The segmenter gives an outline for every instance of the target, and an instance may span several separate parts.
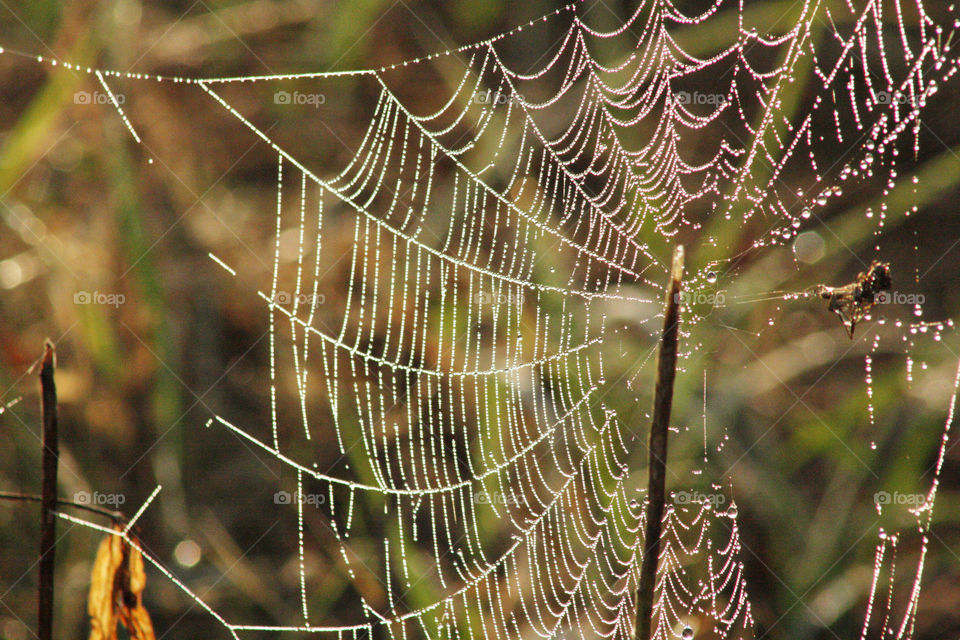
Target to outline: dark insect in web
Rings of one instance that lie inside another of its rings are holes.
[[[838,314],[847,330],[849,336],[852,340],[855,327],[877,302],[883,302],[884,292],[891,287],[890,267],[889,263],[874,260],[867,271],[859,273],[855,281],[849,284],[837,287],[830,287],[822,284],[814,286],[813,290],[814,294],[830,301],[827,309]]]

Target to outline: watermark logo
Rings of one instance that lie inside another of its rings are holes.
[[[125,295],[121,293],[107,293],[96,291],[91,292],[85,291],[79,291],[74,293],[74,304],[81,305],[107,305],[117,307],[125,303]]]
[[[277,291],[273,296],[271,300],[272,304],[279,306],[287,306],[295,303],[299,306],[304,306],[321,305],[325,303],[325,295],[321,294],[310,294],[302,293],[296,294],[285,291]]]
[[[297,504],[297,503],[316,506],[325,504],[327,499],[326,494],[318,493],[312,493],[304,494],[297,491],[295,492],[279,491],[273,495],[274,504],[282,505]]]
[[[73,495],[73,501],[77,504],[82,505],[101,506],[118,507],[126,502],[126,498],[123,494],[115,493],[109,493],[78,491]]]
[[[683,105],[705,105],[718,106],[725,105],[727,101],[727,97],[723,94],[719,93],[708,93],[697,91],[690,92],[684,91],[679,91],[674,97],[677,103]]]
[[[496,91],[487,89],[476,92],[473,96],[473,102],[477,104],[492,104],[496,105],[505,104],[509,102],[519,103],[525,100],[521,94]]]
[[[521,292],[498,293],[482,291],[476,294],[476,301],[482,305],[496,305],[513,304],[522,305],[524,302],[524,294]]]
[[[506,493],[496,492],[489,493],[484,491],[481,491],[474,494],[474,503],[479,504],[520,505],[519,497],[511,492]]]
[[[909,100],[907,96],[902,93],[898,94],[893,92],[885,91],[878,91],[875,95],[875,103],[879,105],[906,104]]]
[[[289,92],[287,91],[278,91],[274,93],[274,103],[281,105],[310,105],[318,108],[325,103],[325,94],[319,93],[305,93],[298,91]]]
[[[677,505],[709,504],[715,507],[725,504],[727,500],[726,496],[720,493],[714,494],[706,494],[696,491],[679,491],[674,494],[674,499]]]
[[[924,294],[907,293],[896,291],[881,291],[875,295],[875,304],[922,305],[926,302]]]
[[[688,307],[696,305],[700,305],[721,306],[725,304],[725,295],[721,292],[687,291],[680,291],[675,294],[674,298],[674,302]]]
[[[78,91],[73,94],[74,103],[80,105],[92,104],[107,105],[112,105],[115,98],[117,105],[123,105],[126,101],[126,96],[121,93],[113,93],[113,100],[107,92],[94,91],[92,92],[84,91]]]
[[[917,494],[906,494],[898,492],[891,493],[884,491],[879,491],[874,494],[874,501],[876,505],[904,505],[910,507],[920,507],[925,505],[927,496],[921,493]]]

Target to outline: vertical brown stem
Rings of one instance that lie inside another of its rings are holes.
[[[664,324],[658,361],[653,413],[649,444],[649,468],[648,497],[644,546],[638,589],[638,607],[636,631],[636,640],[650,640],[652,631],[653,600],[662,529],[662,519],[666,501],[665,488],[668,432],[675,376],[678,341],[680,296],[684,261],[684,249],[679,244],[674,250],[670,284],[666,293]]]
[[[57,500],[58,434],[57,402],[54,378],[55,357],[53,345],[47,342],[40,372],[42,412],[42,479],[41,502],[41,524],[38,593],[38,640],[52,640],[53,632],[54,578],[55,558],[55,512]]]

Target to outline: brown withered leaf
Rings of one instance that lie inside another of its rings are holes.
[[[100,542],[91,574],[91,582],[88,597],[88,612],[91,624],[90,640],[116,640],[115,594],[114,593],[117,573],[123,561],[123,539],[118,536],[109,535]]]
[[[91,622],[90,640],[117,640],[117,621],[122,622],[127,629],[132,640],[156,640],[149,614],[142,604],[142,594],[146,584],[146,576],[141,552],[117,535],[108,535],[100,544],[91,574],[91,584],[88,596],[88,612]]]
[[[126,562],[122,570],[121,591],[121,603],[120,613],[121,619],[128,630],[132,640],[156,640],[150,617],[142,602],[142,594],[146,584],[146,577],[142,555],[139,548],[127,545]]]

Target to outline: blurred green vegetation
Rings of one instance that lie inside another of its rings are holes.
[[[139,526],[144,545],[233,621],[285,623],[299,614],[295,524],[255,508],[287,481],[276,461],[258,455],[222,431],[201,428],[212,412],[244,412],[252,423],[268,424],[266,315],[242,279],[225,280],[206,256],[212,250],[246,274],[260,269],[273,240],[275,156],[252,149],[230,116],[197,90],[173,84],[124,84],[125,109],[145,144],[137,147],[109,106],[77,103],[76,92],[98,90],[93,78],[7,54],[0,59],[0,404],[24,398],[0,417],[0,490],[36,492],[39,483],[38,400],[32,365],[48,335],[58,344],[62,434],[61,495],[92,491],[123,496],[125,509],[136,509],[159,482],[165,490]],[[902,162],[899,183],[884,197],[881,177],[849,189],[811,230],[823,242],[822,258],[799,264],[788,248],[749,252],[721,271],[718,285],[728,301],[690,330],[686,343],[699,345],[683,363],[673,408],[680,434],[672,445],[670,466],[685,482],[728,486],[739,507],[749,587],[759,638],[853,638],[863,620],[877,528],[905,530],[898,565],[908,579],[918,560],[912,522],[903,510],[889,510],[879,522],[872,502],[875,491],[915,493],[927,487],[949,401],[960,339],[948,330],[941,341],[909,333],[895,322],[915,320],[907,308],[864,323],[852,342],[821,302],[765,300],[766,293],[848,282],[876,256],[892,263],[898,284],[926,297],[923,320],[958,318],[960,126],[953,106],[960,97],[957,82],[941,90],[927,110],[918,157]],[[210,3],[34,0],[0,7],[0,46],[103,67],[199,77],[377,67],[494,35],[560,6],[552,2],[420,2],[284,0]],[[914,638],[935,640],[960,634],[960,455],[950,447],[938,500]],[[0,635],[13,640],[32,637],[36,530],[31,506],[0,504]],[[616,316],[620,331],[608,344],[606,402],[644,438],[652,383],[655,319]],[[325,585],[310,601],[315,620],[335,625],[360,593],[375,602],[384,596],[371,576],[349,581],[325,523],[308,521],[314,547],[308,571]],[[58,550],[58,624],[63,637],[84,637],[86,584],[98,537],[63,522]],[[155,627],[176,637],[220,637],[222,628],[155,571],[146,592]],[[278,121],[267,104],[253,105],[276,137],[314,142],[311,160],[327,172],[344,165],[351,153],[317,128],[310,109]],[[363,131],[367,96],[361,84],[347,79],[325,107],[325,122],[338,139],[356,140]],[[749,246],[760,227],[717,222],[705,232],[719,238],[715,248],[690,237],[692,274]],[[373,515],[379,504],[359,509],[355,549],[379,553]],[[507,59],[530,63],[552,44],[532,38],[503,46]],[[73,304],[76,291],[121,292],[129,303],[115,307]],[[808,97],[803,66],[781,97],[787,113],[795,113]],[[762,22],[796,8],[790,2],[747,3],[751,18]],[[185,540],[195,540],[204,554],[196,566],[177,564],[175,549]],[[432,105],[431,85],[411,78],[403,99]],[[407,597],[412,606],[436,601],[436,584],[423,580]],[[872,400],[868,397],[864,360],[874,336]],[[705,54],[723,43],[677,38]],[[863,214],[889,205],[882,230]],[[636,487],[646,481],[641,451],[634,460]],[[670,254],[665,240],[649,237],[658,256]],[[450,80],[440,61],[430,83]],[[767,170],[758,166],[752,178],[764,184]],[[630,9],[611,4],[613,20]],[[331,432],[317,446],[335,448]],[[702,463],[704,436],[711,455]]]

